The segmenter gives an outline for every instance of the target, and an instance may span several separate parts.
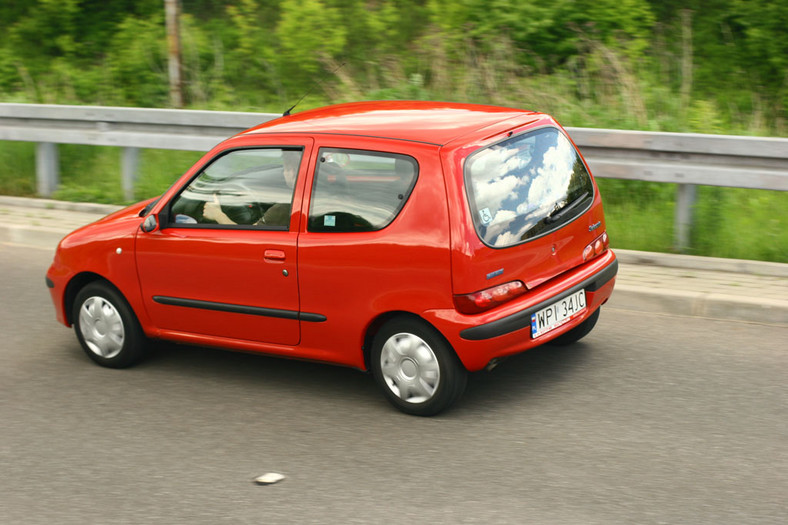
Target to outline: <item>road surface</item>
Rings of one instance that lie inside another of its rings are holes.
[[[134,524],[396,523],[671,524],[778,524],[788,522],[788,331],[786,327],[641,313],[606,306],[595,331],[581,342],[566,348],[540,348],[510,359],[491,372],[475,374],[457,408],[431,420],[403,415],[388,405],[368,375],[344,368],[214,350],[158,343],[150,359],[132,369],[118,371],[97,367],[83,354],[72,331],[56,323],[43,277],[53,252],[0,244],[0,521],[11,524]],[[256,486],[251,480],[269,471],[284,474],[287,479],[273,486]]]

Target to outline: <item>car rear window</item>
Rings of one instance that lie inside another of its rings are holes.
[[[476,231],[483,242],[491,247],[502,248],[518,244],[554,231],[586,211],[593,200],[593,184],[582,160],[570,141],[557,128],[544,128],[513,137],[478,151],[471,155],[465,165],[465,182]]]
[[[321,148],[311,199],[308,228],[312,232],[359,232],[380,230],[392,222],[406,202],[415,183],[418,173],[418,165],[412,157],[397,154],[327,148]]]

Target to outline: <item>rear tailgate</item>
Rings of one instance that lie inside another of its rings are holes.
[[[605,231],[602,203],[598,190],[581,156],[565,133],[552,120],[538,127],[493,139],[486,146],[467,152],[462,158],[455,154],[452,160],[454,175],[452,183],[460,185],[455,191],[462,194],[463,210],[453,210],[453,285],[455,294],[467,294],[512,281],[521,281],[530,289],[582,264],[584,249]]]

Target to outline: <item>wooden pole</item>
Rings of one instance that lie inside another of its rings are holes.
[[[168,64],[170,95],[170,101],[172,106],[176,108],[183,108],[182,73],[180,33],[179,23],[180,9],[179,0],[164,0],[165,6],[168,48]]]

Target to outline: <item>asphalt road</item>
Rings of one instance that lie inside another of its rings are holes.
[[[0,521],[11,524],[348,523],[723,524],[788,523],[788,328],[774,326],[644,314],[606,307],[595,331],[580,343],[564,348],[537,349],[506,361],[493,372],[472,375],[466,394],[455,409],[431,420],[402,415],[388,405],[367,375],[344,368],[158,343],[151,358],[136,368],[118,372],[93,365],[79,348],[73,332],[57,324],[43,278],[51,251],[0,245]],[[277,485],[256,486],[252,479],[269,471],[288,476]]]

